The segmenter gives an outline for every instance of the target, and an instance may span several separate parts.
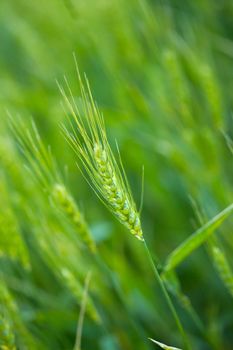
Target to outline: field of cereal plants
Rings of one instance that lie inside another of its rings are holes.
[[[231,350],[233,342],[233,142],[233,21],[233,3],[229,0],[166,1],[162,0],[54,0],[37,2],[24,0],[1,0],[0,5],[0,350],[151,350],[155,349],[210,350]]]

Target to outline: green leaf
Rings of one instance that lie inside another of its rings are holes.
[[[181,349],[174,347],[166,345],[151,338],[149,338],[150,340],[156,344],[161,348],[165,350],[181,350]]]
[[[196,249],[206,241],[209,237],[223,222],[233,211],[233,204],[232,204],[226,208],[195,232],[179,246],[168,256],[164,269],[164,273],[165,273],[173,269],[178,265],[188,256]]]

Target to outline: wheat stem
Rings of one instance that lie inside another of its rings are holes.
[[[188,339],[181,322],[170,297],[163,281],[156,267],[153,259],[145,239],[144,240],[144,246],[149,260],[156,279],[160,287],[167,302],[169,308],[172,314],[178,329],[182,337],[185,348],[185,349],[190,350],[191,348]]]
[[[78,302],[83,299],[83,288],[79,281],[77,279],[72,273],[72,272],[67,269],[62,269],[61,274],[61,276],[64,282],[70,290],[75,297]],[[101,322],[100,317],[91,298],[90,299],[90,295],[86,301],[85,307],[85,311],[88,317],[96,323],[100,324]],[[81,302],[81,306],[82,308],[82,304]]]
[[[91,278],[91,272],[89,271],[86,277],[85,282],[85,286],[84,288],[82,301],[80,313],[78,322],[77,331],[76,342],[74,348],[74,350],[81,350],[81,342],[83,325],[85,313],[88,297],[88,290]]]

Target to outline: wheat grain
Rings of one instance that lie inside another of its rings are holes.
[[[121,223],[125,225],[130,231],[134,235],[139,239],[142,239],[142,233],[139,215],[135,209],[134,205],[130,204],[130,199],[127,195],[127,193],[123,191],[121,186],[118,181],[114,168],[110,161],[106,152],[101,145],[96,143],[94,146],[94,156],[99,179],[102,189],[102,193],[104,197],[111,207],[111,209]]]

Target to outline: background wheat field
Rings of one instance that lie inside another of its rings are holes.
[[[160,347],[148,338],[161,342],[164,349],[229,350],[233,348],[233,218],[233,130],[232,126],[233,94],[233,2],[229,0],[169,0],[52,0],[46,1],[0,0],[0,350],[43,350],[152,350]],[[84,114],[82,88],[78,78],[76,62],[82,79],[88,78],[93,98],[104,117],[108,141],[118,164],[122,162],[137,209],[140,213],[143,235],[147,245],[133,236],[102,203],[82,174],[84,170],[80,161],[64,136],[64,128],[78,133],[77,125],[70,120],[72,112],[66,105],[64,89],[75,106]]]

